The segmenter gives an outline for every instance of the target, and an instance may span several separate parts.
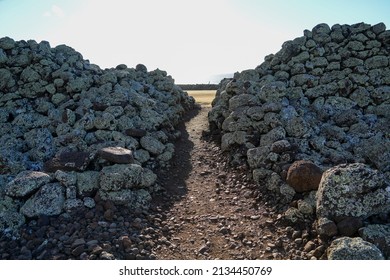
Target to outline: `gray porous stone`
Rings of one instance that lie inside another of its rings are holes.
[[[140,143],[143,148],[149,152],[154,155],[158,155],[162,153],[164,151],[165,147],[159,140],[151,136],[145,136],[141,138]]]
[[[66,199],[63,205],[63,209],[66,211],[69,211],[73,209],[82,207],[84,204],[84,202],[82,200],[74,198],[70,199]]]
[[[344,164],[331,168],[324,172],[319,187],[317,195],[317,216],[333,219],[339,217],[348,216],[366,218],[376,214],[386,214],[390,212],[390,184],[386,180],[383,174],[361,163],[354,164]]]
[[[4,234],[6,236],[10,238],[17,238],[19,235],[18,231],[20,228],[25,222],[25,216],[15,210],[6,210],[4,211],[0,211],[0,234]]]
[[[102,199],[105,200],[111,201],[119,205],[124,205],[133,210],[138,209],[147,209],[149,206],[152,199],[150,193],[143,189],[136,190],[122,189],[124,190],[106,192],[102,191],[98,191]]]
[[[77,181],[77,175],[73,172],[66,172],[59,170],[57,170],[54,175],[54,178],[58,181],[65,187],[75,186]]]
[[[383,254],[385,258],[389,259],[390,257],[390,224],[373,224],[365,226],[359,229],[359,234],[363,240],[364,240],[376,245],[381,251]]]
[[[68,171],[82,171],[86,169],[91,160],[92,155],[87,152],[63,152],[58,154],[54,157],[44,163],[44,170],[48,172],[56,172],[57,170]]]
[[[95,193],[98,190],[99,186],[99,172],[97,171],[83,171],[85,172],[80,172],[76,173],[77,181],[76,179],[77,194],[81,197],[91,195]]]
[[[12,38],[6,37],[2,37],[4,38],[0,38],[0,48],[2,48],[4,50],[9,50],[14,48],[16,44],[16,43]]]
[[[41,215],[53,216],[58,215],[62,213],[65,200],[65,192],[63,187],[58,183],[49,183],[40,188],[33,196],[26,201],[24,205],[20,208],[20,212],[24,215],[30,218],[37,217]]]
[[[18,174],[12,181],[7,184],[6,189],[6,193],[8,196],[20,198],[26,197],[30,195],[36,191],[42,186],[48,183],[52,180],[51,176],[47,174],[42,172],[32,171],[23,171]]]
[[[340,237],[342,238],[335,239],[327,249],[327,258],[330,260],[382,260],[384,259],[383,255],[379,249],[373,244],[366,241],[359,237],[352,238],[348,237]]]
[[[97,205],[96,204],[93,198],[89,197],[84,197],[83,200],[83,205],[88,208],[93,208]]]
[[[105,191],[119,191],[123,189],[132,189],[149,187],[155,183],[157,177],[151,170],[136,164],[115,164],[115,165],[104,167],[101,171],[99,177],[99,182],[100,190]]]

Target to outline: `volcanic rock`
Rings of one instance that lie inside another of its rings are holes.
[[[329,260],[382,260],[384,259],[383,255],[379,249],[373,244],[366,241],[359,237],[352,238],[348,237],[343,237],[337,239],[332,242],[330,246],[327,250],[327,256]]]

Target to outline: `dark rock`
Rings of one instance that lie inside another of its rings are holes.
[[[322,171],[320,168],[311,162],[302,160],[303,161],[296,161],[289,167],[287,175],[287,183],[292,187],[293,187],[296,192],[305,192],[313,190],[317,190],[320,182],[321,181]]]
[[[85,240],[83,239],[85,238],[81,238],[74,240],[72,244],[72,248],[78,247],[78,246],[86,244]]]
[[[136,70],[144,73],[147,73],[147,67],[145,65],[141,64],[137,64],[136,66]]]
[[[145,136],[146,136],[146,130],[140,129],[130,128],[125,130],[125,134],[132,137],[141,138]]]
[[[76,257],[80,255],[84,252],[84,245],[80,245],[78,246],[72,250],[71,254]]]
[[[347,236],[351,237],[354,236],[363,225],[363,222],[361,218],[355,217],[342,217],[337,223],[337,227],[339,234],[343,236]]]

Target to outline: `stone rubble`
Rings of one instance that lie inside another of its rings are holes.
[[[229,157],[231,165],[247,169],[264,195],[273,193],[284,207],[284,219],[291,224],[305,223],[318,219],[313,225],[321,238],[332,238],[336,236],[356,236],[359,228],[375,221],[390,224],[390,32],[383,23],[372,25],[364,23],[349,25],[337,24],[331,27],[322,22],[311,30],[305,30],[303,36],[284,43],[280,51],[265,57],[265,61],[254,69],[237,72],[232,79],[222,79],[208,117],[210,129],[214,138]],[[315,203],[301,204],[310,200]]]
[[[8,37],[0,38],[0,201],[4,201],[0,210],[0,233],[16,231],[24,222],[23,215],[29,218],[58,215],[69,210],[84,206],[90,208],[95,206],[96,195],[103,199],[126,205],[132,209],[147,208],[154,190],[159,189],[153,169],[167,167],[174,151],[173,141],[180,136],[175,128],[185,111],[194,107],[194,100],[174,84],[174,80],[164,71],[157,69],[149,72],[143,64],[130,69],[124,64],[104,70],[84,59],[80,53],[65,44],[52,48],[48,42],[16,41]]]

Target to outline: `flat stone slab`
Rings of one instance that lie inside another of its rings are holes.
[[[98,151],[98,155],[102,158],[113,163],[123,164],[127,164],[135,162],[134,161],[133,155],[131,150],[120,147],[106,147],[104,148],[103,148]]]

